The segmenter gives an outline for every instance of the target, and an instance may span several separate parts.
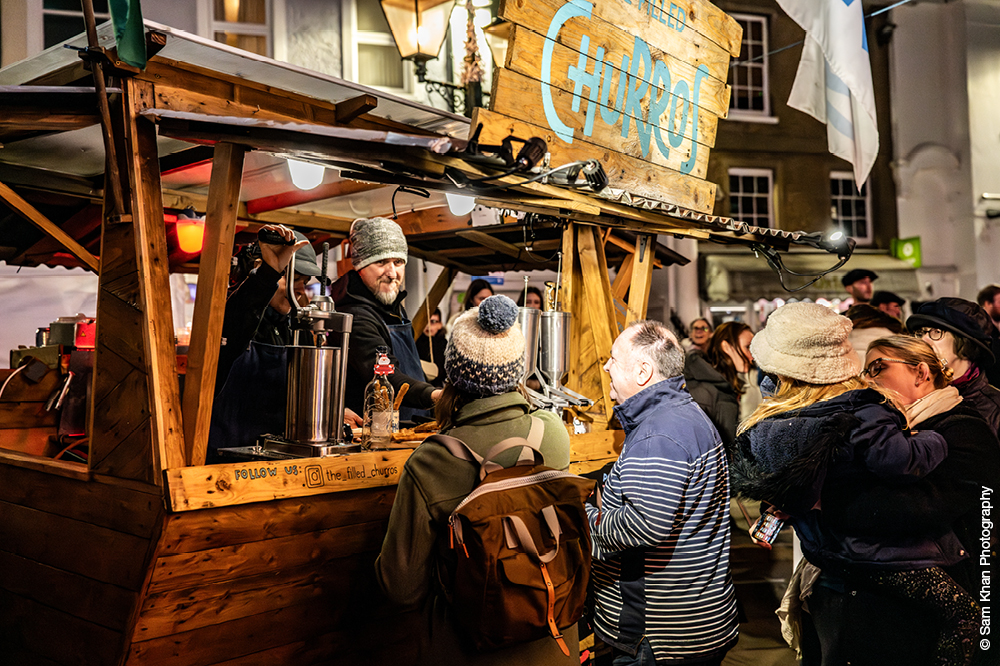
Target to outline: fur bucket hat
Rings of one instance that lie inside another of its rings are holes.
[[[769,317],[765,328],[754,336],[750,346],[751,352],[759,367],[766,372],[814,384],[834,384],[859,375],[861,368],[860,361],[848,339],[852,329],[852,321],[821,305],[801,302],[787,304],[776,309]]]
[[[445,353],[444,368],[449,382],[461,391],[477,397],[487,397],[513,391],[520,382],[524,373],[524,337],[517,322],[518,308],[510,298],[502,295],[496,295],[483,300],[479,306],[466,311],[456,321]]]

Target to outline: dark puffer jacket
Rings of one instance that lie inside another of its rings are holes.
[[[881,484],[904,486],[925,477],[943,461],[948,449],[941,435],[927,430],[908,434],[903,415],[886,404],[884,396],[871,389],[851,391],[805,408],[764,419],[738,437],[731,474],[734,493],[769,502],[790,514],[807,559],[819,567],[868,566],[900,570],[952,565],[964,558],[964,550],[952,530],[941,534],[865,535],[853,530],[849,520],[834,524],[826,514],[835,512],[843,494],[835,491],[845,488],[862,489]]]
[[[735,439],[739,416],[739,396],[722,374],[711,365],[704,353],[696,350],[687,354],[685,361],[684,374],[687,389],[696,403],[701,407],[715,426],[728,450]]]

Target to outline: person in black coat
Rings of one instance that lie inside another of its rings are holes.
[[[760,391],[757,385],[748,380],[753,361],[749,349],[753,334],[748,325],[738,322],[728,322],[719,326],[710,340],[706,352],[694,349],[686,355],[684,373],[687,389],[695,401],[711,419],[728,449],[735,439],[737,427],[742,417],[749,415],[760,401]],[[741,403],[747,403],[743,398],[747,392],[756,392],[756,398],[748,408],[741,409]]]
[[[966,402],[978,410],[996,434],[1000,428],[1000,390],[990,385],[985,371],[996,361],[992,347],[994,328],[989,316],[981,306],[965,299],[945,297],[921,304],[907,320],[906,325],[909,330],[929,344],[955,374],[952,382]]]

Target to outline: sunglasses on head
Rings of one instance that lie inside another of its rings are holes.
[[[861,375],[875,378],[885,369],[887,363],[900,363],[908,365],[918,365],[915,363],[898,359],[886,358],[882,357],[873,360],[863,371]]]

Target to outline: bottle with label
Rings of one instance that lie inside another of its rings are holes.
[[[374,377],[365,389],[364,412],[364,419],[362,431],[362,447],[370,449],[386,449],[391,442],[394,393],[394,389],[389,380],[394,371],[388,356],[388,347],[380,346],[376,348],[376,359],[374,367]]]

